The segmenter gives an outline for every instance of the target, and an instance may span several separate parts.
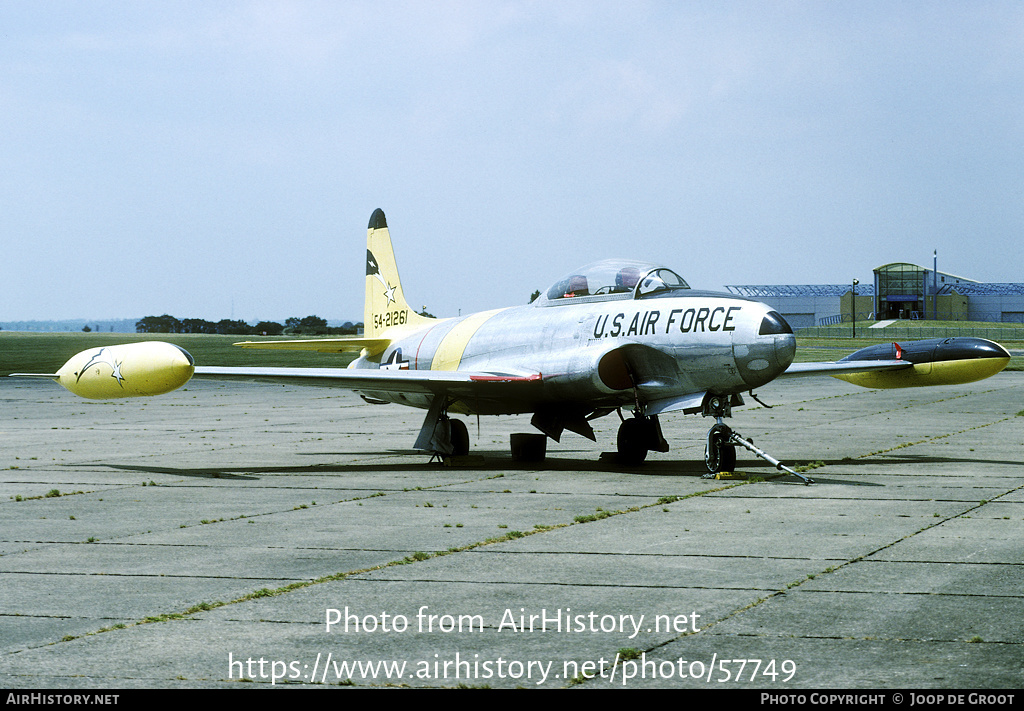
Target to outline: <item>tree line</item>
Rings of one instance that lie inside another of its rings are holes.
[[[136,322],[136,333],[143,333],[249,335],[355,335],[363,324],[347,322],[339,327],[328,327],[326,320],[314,315],[302,318],[294,317],[286,319],[285,323],[262,321],[253,326],[243,321],[226,319],[216,322],[199,319],[179,319],[167,314],[160,316],[147,316]]]

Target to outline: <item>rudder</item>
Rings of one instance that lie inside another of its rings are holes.
[[[418,314],[410,308],[404,296],[384,212],[378,208],[373,213],[368,224],[364,313],[364,336],[374,337],[395,326],[421,325],[433,320]]]

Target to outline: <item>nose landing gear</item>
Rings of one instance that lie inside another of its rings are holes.
[[[730,428],[723,423],[719,422],[712,427],[708,433],[705,451],[705,463],[711,475],[721,472],[730,472],[735,469],[736,459],[736,447],[730,442],[733,434]]]
[[[704,401],[703,414],[717,418],[717,423],[709,429],[705,454],[705,461],[709,472],[703,478],[711,478],[721,472],[734,470],[736,462],[736,446],[741,446],[774,466],[781,471],[785,471],[799,478],[806,484],[814,483],[813,480],[797,472],[754,445],[752,439],[745,439],[722,422],[723,418],[731,415],[731,402],[727,397],[717,396],[710,396]]]

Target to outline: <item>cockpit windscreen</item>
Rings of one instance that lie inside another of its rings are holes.
[[[565,300],[585,297],[602,297],[610,299],[637,298],[664,291],[689,288],[685,281],[671,270],[654,264],[640,261],[611,259],[593,263],[580,268],[554,283],[542,296],[539,301],[553,303],[566,303]],[[587,300],[603,300],[599,298],[590,298]]]

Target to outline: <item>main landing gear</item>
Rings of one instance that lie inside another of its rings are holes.
[[[470,441],[467,426],[462,420],[450,418],[447,411],[448,402],[445,396],[441,395],[435,397],[428,411],[414,446],[417,449],[431,452],[442,457],[467,455],[470,448]]]
[[[669,446],[663,435],[657,416],[648,416],[636,415],[628,419],[623,418],[617,434],[617,446],[618,458],[620,462],[633,465],[642,463],[650,450],[662,452],[669,452]]]
[[[470,440],[467,426],[463,420],[448,418],[451,442],[454,456],[463,456],[468,454],[470,449]]]

